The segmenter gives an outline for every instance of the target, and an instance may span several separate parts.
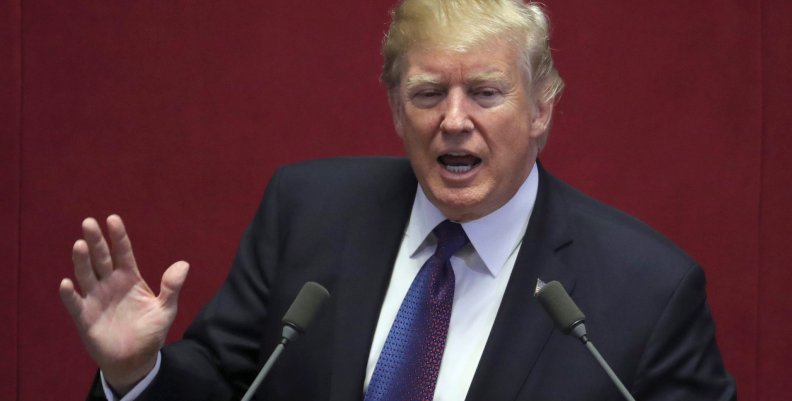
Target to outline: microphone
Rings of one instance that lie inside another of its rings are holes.
[[[586,317],[570,297],[563,287],[559,282],[554,281],[544,284],[539,280],[535,295],[539,301],[561,332],[565,334],[572,334],[583,342],[623,395],[629,401],[635,401],[635,400],[591,342],[588,340],[584,323]]]
[[[552,281],[542,286],[537,292],[536,296],[541,304],[559,329],[565,334],[573,334],[583,342],[587,342],[585,326],[584,324],[585,316],[582,312],[572,300],[559,282]]]
[[[282,339],[259,372],[255,379],[244,395],[241,401],[249,401],[285,348],[286,344],[294,341],[302,334],[303,334],[317,313],[329,297],[329,293],[324,287],[317,283],[313,282],[306,282],[287,311],[282,320],[283,324]]]
[[[289,308],[282,319],[283,327],[282,337],[288,341],[295,341],[299,335],[303,334],[325,302],[330,297],[329,293],[324,287],[317,283],[313,282],[306,282]]]

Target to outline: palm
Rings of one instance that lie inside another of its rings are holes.
[[[83,296],[77,293],[72,282],[65,278],[61,284],[61,295],[65,305],[74,319],[85,347],[107,378],[118,378],[122,386],[128,381],[134,382],[150,369],[176,315],[176,298],[187,272],[187,263],[176,262],[164,273],[159,296],[155,295],[140,275],[133,256],[130,243],[120,218],[112,216],[108,218],[108,229],[112,247],[108,245],[95,221],[88,219],[83,224],[84,240],[76,241],[73,252],[75,274]]]
[[[114,271],[110,276],[102,280],[91,292],[86,294],[82,312],[78,317],[78,325],[85,330],[86,344],[96,349],[88,349],[92,356],[101,365],[110,364],[114,361],[126,360],[144,351],[158,350],[176,313],[163,307],[144,281],[133,275],[122,271]]]

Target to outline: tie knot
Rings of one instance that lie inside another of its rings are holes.
[[[468,242],[468,238],[465,233],[461,225],[457,223],[445,220],[436,227],[433,231],[437,237],[438,241],[437,247],[435,254],[444,260],[448,259]]]

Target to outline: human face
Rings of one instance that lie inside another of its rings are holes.
[[[447,218],[458,221],[475,220],[497,210],[513,196],[529,174],[538,154],[538,140],[547,128],[553,105],[532,100],[520,66],[520,58],[516,46],[505,41],[494,40],[465,52],[455,52],[428,47],[412,49],[405,56],[405,64],[399,86],[393,89],[390,99],[397,132],[404,142],[406,152],[420,184],[430,201],[440,209]]]

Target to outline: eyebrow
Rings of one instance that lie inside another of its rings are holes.
[[[473,85],[488,82],[495,82],[501,84],[508,84],[509,80],[506,75],[499,71],[491,71],[474,74],[476,75],[465,78],[465,85]],[[410,76],[406,79],[405,88],[409,91],[416,87],[423,85],[436,85],[443,82],[442,76],[438,74],[426,74],[418,74]]]
[[[465,79],[466,84],[478,84],[486,82],[495,82],[501,84],[506,84],[510,82],[506,75],[499,71],[491,71],[489,72],[485,72],[474,75]]]
[[[439,74],[417,74],[408,77],[405,83],[405,87],[408,91],[418,86],[425,85],[435,85],[443,81]]]

